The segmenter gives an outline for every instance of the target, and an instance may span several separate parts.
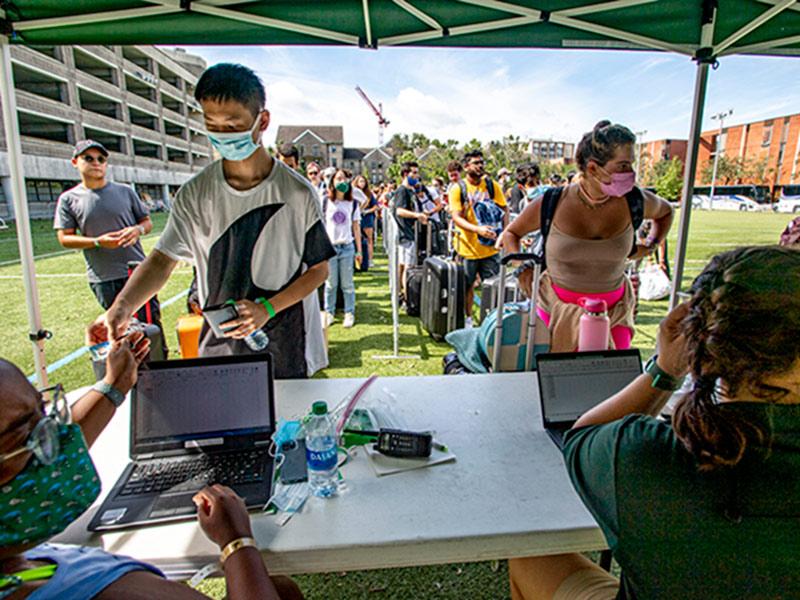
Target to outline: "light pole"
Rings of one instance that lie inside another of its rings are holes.
[[[719,131],[716,140],[716,148],[712,172],[712,178],[709,197],[709,210],[713,202],[715,187],[715,183],[717,171],[719,155],[721,150],[720,146],[720,142],[723,131],[724,119],[731,115],[733,113],[733,109],[729,109],[728,111],[718,113],[711,116],[711,120],[719,120]],[[721,151],[725,151],[723,147]]]
[[[636,176],[637,182],[639,179],[641,164],[641,158],[643,141],[643,137],[647,132],[647,130],[643,130],[635,133],[637,140],[640,140],[638,146],[638,153],[636,169]]]

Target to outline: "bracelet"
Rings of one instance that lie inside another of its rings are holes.
[[[258,297],[255,302],[262,304],[266,309],[268,313],[270,319],[275,317],[276,312],[273,306],[270,301],[263,297]]]
[[[100,242],[98,238],[95,238],[93,242],[94,246],[94,248],[100,248]]]
[[[256,541],[251,537],[242,537],[233,540],[224,547],[220,555],[220,562],[223,566],[225,562],[232,554],[243,548],[248,547],[258,548],[257,547]]]
[[[139,224],[136,226],[140,233],[140,237],[141,236],[145,235],[145,228],[143,225]]]

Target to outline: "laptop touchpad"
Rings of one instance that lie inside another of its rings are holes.
[[[180,495],[173,495],[160,497],[155,503],[149,515],[149,517],[154,519],[182,515],[192,514],[196,512],[196,507],[192,501],[193,494],[182,494]]]

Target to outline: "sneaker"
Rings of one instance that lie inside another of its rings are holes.
[[[325,317],[325,321],[326,327],[330,327],[334,322],[335,320],[334,314],[328,312]]]
[[[346,313],[344,317],[343,323],[343,327],[346,328],[350,328],[354,326],[355,321],[354,314],[352,313]]]
[[[472,317],[465,317],[465,323],[464,328],[469,329],[473,328],[473,321]]]

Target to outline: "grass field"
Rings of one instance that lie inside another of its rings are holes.
[[[441,357],[449,351],[449,345],[435,342],[421,329],[417,319],[401,315],[400,353],[418,355],[417,360],[381,360],[373,357],[390,353],[392,349],[391,311],[388,289],[386,259],[380,255],[374,270],[356,276],[357,302],[357,325],[351,330],[342,329],[340,319],[330,330],[330,367],[316,377],[363,377],[375,373],[384,376],[441,374]],[[362,598],[417,598],[422,599],[503,598],[508,596],[505,562],[302,576],[297,578],[308,598],[335,598],[343,600]],[[35,222],[33,226],[37,275],[44,326],[55,334],[46,347],[49,364],[83,345],[84,326],[102,312],[87,285],[82,255],[77,252],[61,252],[49,222]],[[791,216],[774,214],[694,211],[692,221],[684,287],[716,253],[742,245],[775,243]],[[14,362],[29,374],[33,371],[31,348],[27,338],[27,314],[15,236],[13,229],[0,232],[0,329],[3,333],[0,345],[0,356]],[[641,302],[634,341],[646,357],[652,352],[657,324],[666,312],[667,301]],[[51,382],[61,382],[69,389],[88,384],[92,377],[88,356],[83,356],[50,375]],[[160,295],[162,302],[186,290],[191,278],[191,269],[181,264]],[[164,309],[163,322],[170,346],[176,348],[175,321],[185,310],[185,301],[181,299]],[[165,222],[165,214],[154,216],[155,231],[144,240],[145,250],[151,250]],[[215,597],[224,597],[224,585],[221,580],[210,580],[204,589]],[[674,248],[676,235],[674,229],[670,236],[670,249]]]

